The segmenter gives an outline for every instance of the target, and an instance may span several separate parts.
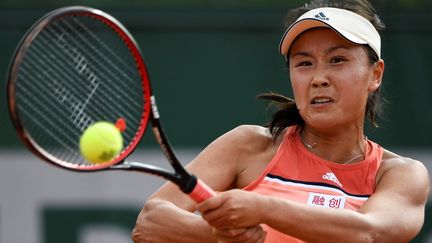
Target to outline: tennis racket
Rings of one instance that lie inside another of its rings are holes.
[[[11,62],[7,78],[7,94],[10,117],[19,136],[26,146],[36,155],[51,164],[74,171],[126,170],[139,171],[159,176],[171,181],[198,203],[216,194],[208,186],[186,171],[177,158],[162,128],[156,102],[151,90],[148,72],[137,43],[124,26],[112,16],[99,10],[82,6],[72,6],[57,9],[45,15],[29,29],[17,47]],[[126,129],[122,132],[124,143],[123,149],[113,160],[99,164],[91,164],[80,154],[79,139],[85,129],[96,121],[105,121],[126,123]],[[156,139],[173,170],[164,169],[150,164],[129,161],[125,160],[135,149],[145,132],[150,121]]]

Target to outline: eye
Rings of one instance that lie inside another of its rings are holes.
[[[346,58],[342,57],[333,57],[330,61],[330,63],[340,63],[346,61]]]
[[[312,65],[312,63],[308,61],[300,61],[302,62],[298,62],[295,66],[297,67],[301,67],[308,66]]]

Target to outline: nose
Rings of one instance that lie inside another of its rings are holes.
[[[332,84],[331,83],[324,71],[317,71],[313,77],[311,83],[312,87],[316,88],[321,87],[328,87]]]

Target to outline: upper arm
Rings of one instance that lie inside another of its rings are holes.
[[[383,173],[380,179],[375,192],[364,205],[360,208],[359,212],[366,215],[375,229],[379,242],[386,242],[397,241],[406,242],[413,238],[420,230],[424,221],[424,211],[430,188],[429,176],[427,170],[420,162],[408,159],[403,159],[399,158],[400,161]]]
[[[250,140],[251,137],[257,136],[257,131],[258,127],[254,126],[247,126],[243,125],[238,127],[219,137],[209,145],[195,158],[186,166],[187,170],[191,173],[195,175],[215,191],[223,191],[235,187],[235,183],[238,175],[244,167],[244,163],[247,163],[247,153],[244,151],[248,150],[246,141]],[[178,189],[177,186],[170,182],[168,182],[152,195],[151,198],[156,198],[171,201],[177,206],[186,210],[191,211],[195,210],[196,203]]]

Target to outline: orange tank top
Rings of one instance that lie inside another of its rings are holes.
[[[340,164],[325,160],[308,151],[303,145],[300,139],[298,126],[288,128],[283,140],[275,155],[259,178],[254,181],[243,189],[263,194],[275,196],[286,199],[309,205],[331,208],[342,208],[357,211],[362,204],[373,194],[375,189],[376,175],[382,158],[383,150],[379,145],[369,140],[367,141],[369,149],[364,160],[353,164]],[[266,243],[285,243],[304,242],[279,232],[265,225],[262,225],[267,232]]]

